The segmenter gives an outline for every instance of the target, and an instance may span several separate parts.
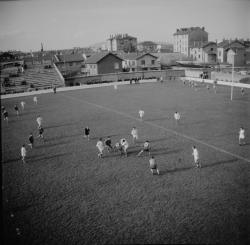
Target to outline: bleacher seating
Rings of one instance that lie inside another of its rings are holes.
[[[23,78],[25,79],[28,84],[32,84],[34,88],[38,88],[39,89],[54,86],[60,87],[65,85],[64,83],[57,72],[54,67],[47,69],[40,65],[36,65],[36,66],[32,68],[28,68],[23,74]]]
[[[26,69],[23,73],[18,73],[18,77],[7,76],[9,80],[9,86],[3,86],[3,82],[7,74],[2,74],[1,83],[1,94],[25,92],[35,90],[52,88],[50,87],[55,86],[59,87],[66,86],[64,82],[61,78],[54,67],[45,69],[43,65],[35,65],[31,68]]]

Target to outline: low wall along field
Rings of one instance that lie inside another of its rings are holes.
[[[163,79],[167,79],[173,77],[181,77],[185,75],[184,70],[160,70],[158,71],[147,71],[133,72],[115,73],[105,74],[93,76],[86,76],[70,78],[66,79],[65,82],[66,86],[72,86],[84,84],[92,84],[110,82],[123,81],[127,81],[131,79],[141,78],[144,79],[150,79],[155,78],[159,79],[162,75]]]

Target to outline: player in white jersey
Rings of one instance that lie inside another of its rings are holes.
[[[174,114],[174,118],[176,122],[177,125],[180,119],[180,113],[176,111]]]
[[[160,173],[156,163],[154,156],[151,156],[150,160],[149,158],[150,169],[153,175],[155,171],[156,171],[159,176]]]
[[[139,114],[140,120],[144,120],[143,119],[145,112],[143,110],[139,110]]]
[[[26,163],[25,160],[27,153],[27,151],[24,144],[23,144],[21,148],[21,152],[22,162],[25,163]]]
[[[33,99],[34,103],[37,104],[38,102],[37,96],[34,96]]]
[[[38,125],[38,128],[42,126],[42,122],[43,120],[41,116],[39,115],[36,120]]]
[[[148,140],[144,142],[142,150],[136,155],[139,156],[144,152],[148,152],[148,155],[150,155],[150,145]]]
[[[114,86],[115,91],[116,90],[118,89],[117,84],[114,85]]]
[[[199,157],[199,153],[196,147],[197,146],[193,146],[192,148],[193,152],[192,154],[194,158],[194,162],[197,168],[199,168],[200,167],[201,169],[201,165]]]
[[[124,138],[123,137],[120,141],[120,143],[122,147],[123,152],[127,158],[127,150],[129,146],[129,145],[126,139]]]
[[[102,139],[103,138],[100,138],[97,143],[96,146],[98,148],[99,154],[98,152],[98,156],[100,159],[103,155],[104,145]]]
[[[240,146],[244,144],[245,144],[245,129],[242,127],[241,126],[239,133],[239,144]]]
[[[23,101],[20,102],[22,110],[24,110],[25,104],[27,104]]]
[[[136,127],[133,127],[131,133],[131,134],[133,138],[133,143],[137,143],[136,142],[138,139],[138,131]]]

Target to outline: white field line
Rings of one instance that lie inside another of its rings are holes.
[[[165,131],[175,135],[197,143],[199,143],[215,150],[226,154],[232,156],[236,158],[247,162],[250,163],[250,159],[245,158],[241,156],[230,152],[215,146],[207,143],[203,141],[189,136],[178,132],[174,130],[169,129],[151,122],[145,121],[143,121],[144,123],[154,127],[159,128]],[[140,119],[123,112],[100,105],[80,99],[70,96],[62,94],[60,94],[60,95],[70,99],[88,104],[107,111],[113,112],[115,113],[134,120],[141,121]]]

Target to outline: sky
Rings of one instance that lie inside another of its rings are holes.
[[[9,50],[35,51],[41,48],[43,42],[44,50],[59,49],[63,49],[77,47],[86,47],[93,44],[106,41],[111,34],[122,33],[127,33],[138,38],[138,41],[152,41],[173,42],[173,34],[177,28],[196,26],[204,26],[209,35],[209,41],[221,40],[224,38],[250,38],[250,0],[11,0],[7,1],[0,0],[0,50],[4,51]]]

